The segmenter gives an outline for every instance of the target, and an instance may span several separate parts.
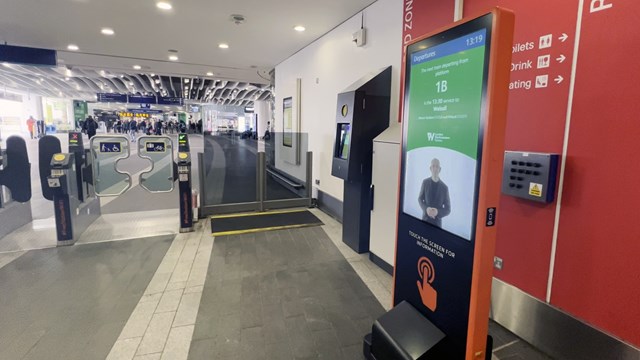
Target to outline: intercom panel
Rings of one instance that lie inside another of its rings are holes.
[[[510,151],[506,151],[504,158],[504,165],[502,187],[502,193],[508,195],[543,203],[550,203],[554,201],[559,155],[557,154]]]

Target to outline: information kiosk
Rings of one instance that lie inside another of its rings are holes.
[[[490,12],[468,18],[415,40],[406,49],[406,73],[404,81],[403,134],[393,300],[395,307],[374,323],[371,336],[365,339],[365,356],[370,359],[491,359],[491,346],[487,336],[497,215],[501,183],[508,90],[514,17],[510,10],[496,9]]]
[[[343,241],[355,251],[359,253],[363,253],[369,251],[370,210],[372,205],[370,190],[372,171],[372,157],[373,139],[389,126],[389,118],[391,79],[391,66],[378,71],[368,74],[350,86],[338,95],[336,115],[336,127],[334,153],[332,165],[332,175],[344,180],[343,201]]]

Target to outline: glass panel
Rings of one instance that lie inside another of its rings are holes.
[[[266,200],[296,199],[307,197],[306,181],[307,169],[308,133],[273,133],[270,139],[264,139],[266,162]],[[285,145],[290,142],[291,147]]]
[[[91,153],[93,160],[93,174],[95,191],[98,196],[116,196],[122,194],[131,187],[131,176],[127,173],[118,171],[116,168],[119,160],[128,158],[130,155],[130,148],[128,139],[123,136],[94,136],[91,140],[90,145]]]
[[[152,161],[152,166],[150,170],[141,173],[139,180],[141,186],[148,191],[153,193],[166,192],[170,192],[174,189],[173,166],[173,148],[172,141],[169,137],[163,136],[142,136],[138,142],[138,156]]]
[[[210,135],[204,135],[204,169],[200,169],[204,172],[205,186],[205,193],[204,204],[208,206],[214,205],[256,202],[257,198],[256,184],[257,178],[257,157],[259,140],[254,139],[253,136],[225,128],[224,130],[215,131]]]

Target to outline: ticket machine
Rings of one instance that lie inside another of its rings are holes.
[[[343,241],[359,254],[369,251],[370,212],[372,203],[370,190],[372,171],[372,159],[373,139],[388,127],[389,121],[391,81],[391,66],[366,75],[354,83],[337,96],[336,122],[334,154],[332,164],[332,175],[344,180],[343,213]]]

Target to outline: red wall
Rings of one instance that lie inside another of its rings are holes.
[[[557,153],[562,153],[568,98],[578,0],[564,1],[551,0],[531,1],[509,0],[466,0],[464,11],[465,16],[496,6],[502,6],[513,10],[516,15],[516,25],[513,44],[532,45],[533,49],[514,52],[512,63],[517,64],[531,62],[534,68],[512,71],[511,82],[530,81],[530,88],[515,88],[510,91],[508,116],[505,143],[506,150]],[[496,277],[519,288],[541,300],[546,298],[556,203],[546,205],[534,204],[529,201],[503,196],[500,203],[496,255],[504,260],[503,270],[495,273]],[[552,55],[549,68],[537,69],[537,56]],[[552,47],[539,50],[540,36],[553,34]],[[547,88],[535,88],[536,75],[549,75]],[[565,32],[569,38],[563,42],[558,39]],[[561,76],[565,79],[558,85],[553,79]],[[567,58],[561,64],[557,59],[561,54]]]
[[[403,0],[403,22],[402,41],[403,45],[401,76],[400,101],[398,120],[400,123],[401,119],[404,93],[405,57],[404,46],[413,40],[425,34],[433,31],[452,22],[454,18],[455,0]]]
[[[640,3],[636,0],[615,0],[611,9],[591,13],[588,1],[584,9],[567,159],[567,168],[562,203],[556,261],[551,298],[552,304],[633,344],[640,346],[640,215],[637,209],[640,204],[640,163],[638,159],[640,147],[640,104],[638,100],[640,80],[637,61],[640,50],[640,36],[637,29],[640,18]]]
[[[592,0],[596,5],[613,3],[614,7],[590,13],[591,0],[584,0],[583,17],[566,166],[551,295],[551,304],[586,322],[636,346],[640,346],[640,259],[640,227],[636,225],[640,217],[634,207],[640,200],[640,163],[633,154],[640,147],[640,101],[636,100],[640,83],[640,72],[634,68],[640,47],[640,36],[634,26],[640,22],[640,3],[635,0]],[[543,0],[533,1],[511,0],[465,0],[464,16],[498,6],[512,9],[516,14],[515,45],[533,43],[533,49],[513,52],[513,64],[532,62],[533,69],[512,70],[512,83],[531,80],[531,89],[513,88],[510,93],[506,140],[506,150],[563,153],[579,0]],[[546,301],[557,203],[543,205],[503,196],[499,208],[497,254],[504,262],[503,270],[494,272],[496,277],[542,300]],[[412,18],[414,25],[413,38],[450,22],[453,15],[454,1],[414,1]],[[553,34],[552,47],[539,49],[540,36]],[[537,69],[537,61],[541,55],[550,55],[550,67]],[[547,87],[534,88],[538,75],[549,75]],[[567,37],[563,43],[560,38],[564,33]]]

